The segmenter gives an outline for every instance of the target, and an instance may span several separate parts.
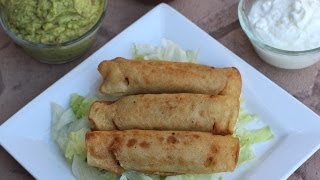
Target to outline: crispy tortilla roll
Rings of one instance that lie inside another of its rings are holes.
[[[100,91],[105,94],[113,96],[118,96],[138,94],[178,93],[193,93],[215,95],[230,95],[239,97],[241,92],[241,77],[239,71],[235,68],[215,68],[207,66],[190,63],[143,60],[127,60],[123,58],[116,58],[109,61],[104,61],[100,63],[98,69],[104,80],[100,87]]]
[[[95,130],[126,130],[131,129],[154,130],[174,130],[197,131],[203,131],[221,135],[233,134],[235,124],[238,116],[240,103],[238,98],[231,96],[218,96],[199,94],[147,94],[143,95],[134,95],[123,97],[114,103],[106,102],[95,102],[91,107],[89,115],[89,119],[93,122]]]
[[[123,169],[130,170],[134,170],[146,173],[164,175],[191,174],[196,174],[220,172],[232,171],[236,168],[239,150],[239,139],[231,136],[226,136],[212,135],[211,133],[203,132],[171,131],[137,130],[128,130],[124,131],[100,131],[88,132],[86,136],[86,143],[88,164],[100,168],[119,174],[122,172],[115,169],[111,169],[115,164],[107,165],[108,162],[115,163],[108,160],[113,156]]]
[[[102,136],[103,132],[99,133],[93,132],[88,132],[87,131],[85,140],[87,152],[87,161],[89,165],[101,168],[114,173],[117,174],[122,174],[125,170],[120,166],[118,161],[111,150],[110,149],[111,145],[116,142],[120,140],[117,136],[117,132],[107,132],[107,131],[103,134],[107,136]],[[121,137],[120,133],[118,136]]]

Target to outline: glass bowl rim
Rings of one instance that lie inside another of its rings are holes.
[[[103,0],[105,1],[104,8],[99,18],[95,24],[87,31],[85,33],[78,37],[65,42],[52,44],[40,43],[31,42],[19,37],[9,29],[3,19],[2,14],[4,12],[0,13],[0,23],[2,27],[8,36],[20,45],[26,46],[30,46],[36,48],[47,48],[66,47],[75,44],[81,41],[92,34],[101,24],[105,16],[107,9],[108,0]]]
[[[255,45],[262,49],[266,49],[272,52],[278,53],[278,54],[295,56],[311,54],[319,53],[320,51],[320,47],[315,48],[311,49],[298,51],[288,50],[279,49],[269,45],[263,42],[257,38],[255,34],[251,31],[248,18],[247,17],[247,16],[243,10],[243,5],[245,0],[240,0],[238,6],[238,16],[240,24],[240,25],[245,33],[248,37],[251,42]]]

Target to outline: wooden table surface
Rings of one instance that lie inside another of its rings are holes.
[[[27,103],[73,68],[81,62],[129,25],[139,18],[155,6],[155,4],[146,4],[136,0],[109,0],[109,4],[106,17],[94,43],[88,52],[82,57],[72,62],[61,65],[50,65],[37,62],[24,53],[21,48],[14,44],[1,28],[0,30],[0,125]],[[300,70],[284,70],[273,67],[265,63],[257,56],[239,24],[237,13],[238,0],[203,0],[199,1],[189,0],[175,0],[168,3],[232,51],[276,83],[310,108],[318,114],[320,114],[320,62],[308,68]],[[20,165],[0,146],[0,179],[33,179],[33,177]],[[320,151],[318,151],[293,174],[288,178],[291,180],[320,180]]]

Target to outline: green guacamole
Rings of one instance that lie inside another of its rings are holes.
[[[9,29],[22,39],[36,43],[51,44],[67,42],[84,34],[94,26],[99,19],[105,7],[105,0],[0,0],[0,3],[5,13],[4,19]]]

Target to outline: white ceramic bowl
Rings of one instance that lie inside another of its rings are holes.
[[[302,51],[289,51],[276,48],[268,45],[261,41],[259,37],[258,39],[253,32],[248,19],[248,15],[252,5],[256,0],[240,0],[238,8],[238,15],[241,26],[247,36],[251,42],[255,50],[260,57],[266,62],[272,65],[280,68],[289,69],[299,69],[307,67],[312,65],[320,60],[320,47],[313,49]]]

